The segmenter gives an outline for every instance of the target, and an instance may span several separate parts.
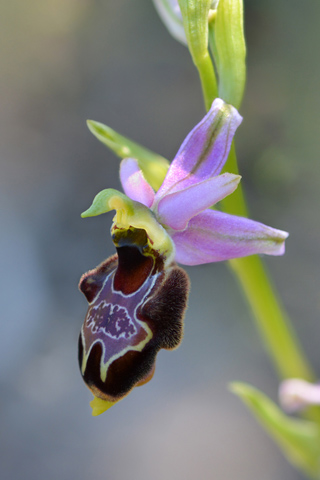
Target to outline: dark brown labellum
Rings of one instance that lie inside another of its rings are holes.
[[[108,401],[117,401],[129,393],[132,388],[150,380],[153,376],[156,355],[161,348],[174,349],[179,345],[183,334],[183,318],[187,303],[189,284],[188,275],[174,263],[165,269],[163,259],[149,244],[145,230],[130,229],[116,232],[113,239],[117,248],[117,254],[107,259],[99,266],[82,276],[79,287],[89,301],[89,308],[79,338],[79,365],[84,380],[95,396]]]

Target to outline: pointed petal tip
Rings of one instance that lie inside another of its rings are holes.
[[[149,208],[150,208],[154,200],[154,190],[145,178],[142,171],[139,166],[138,160],[134,158],[128,157],[122,160],[120,164],[120,180],[124,191],[127,196],[133,200],[141,203]]]
[[[240,396],[244,393],[246,386],[247,385],[243,383],[238,381],[233,381],[228,384],[228,390],[232,393]]]
[[[99,192],[95,197],[90,207],[82,213],[81,214],[81,218],[85,218],[90,217],[97,216],[103,213],[105,213],[111,210],[112,209],[107,206],[108,197],[105,202],[104,200],[103,202],[105,194],[109,191],[111,192],[115,192],[111,189],[106,189],[106,190]]]
[[[186,265],[197,265],[235,259],[257,254],[278,255],[282,255],[285,250],[285,240],[288,236],[288,233],[283,231],[274,229],[263,224],[244,217],[240,217],[224,213],[217,210],[208,209],[199,214],[191,219],[186,230],[174,232],[172,237],[176,247],[176,256],[175,260],[179,263]]]
[[[238,111],[233,105],[227,103],[223,100],[220,98],[216,98],[213,102],[211,107],[207,115],[213,114],[215,115],[220,111],[226,114],[227,118],[229,116],[233,117],[233,123],[237,126],[239,126],[242,122],[243,118]]]
[[[92,416],[97,416],[103,413],[113,406],[116,402],[112,402],[100,399],[101,398],[95,397],[94,398],[90,403],[90,405],[92,409]]]
[[[82,213],[81,214],[81,218],[86,218],[94,215],[91,215],[91,208],[90,206],[87,210]]]
[[[240,182],[242,178],[242,176],[240,175],[232,174],[227,174],[231,176],[232,175],[233,179],[232,177],[232,181],[236,183],[237,186]]]
[[[119,148],[121,146],[117,140],[117,134],[109,127],[100,122],[90,119],[86,121],[86,123],[88,128],[93,135],[100,141],[106,145],[117,154],[120,151]],[[120,156],[124,156],[125,154],[122,150]]]
[[[288,232],[276,229],[271,229],[273,231],[272,232],[270,236],[271,243],[273,240],[273,246],[270,251],[266,252],[267,254],[276,256],[280,256],[284,254],[285,252],[285,240],[288,238],[289,234]]]
[[[161,187],[157,193],[156,198],[159,199],[168,192],[172,193],[213,177],[219,175],[227,159],[230,149],[232,141],[236,131],[242,120],[241,116],[233,106],[225,103],[222,99],[218,98],[213,101],[209,111],[202,119],[189,133],[181,145],[173,161],[170,166],[167,174]]]
[[[96,133],[99,127],[99,122],[97,122],[91,119],[87,119],[86,122],[86,124],[88,128],[92,133]]]
[[[277,230],[282,237],[284,241],[285,240],[289,237],[290,233],[282,230]]]

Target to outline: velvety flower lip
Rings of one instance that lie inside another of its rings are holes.
[[[145,179],[135,159],[123,159],[120,168],[120,177],[124,191],[127,196],[151,209],[156,219],[166,230],[175,244],[175,260],[181,264],[192,265],[215,262],[256,254],[283,255],[285,248],[284,243],[288,233],[249,219],[220,212],[210,208],[235,190],[240,180],[240,176],[228,173],[220,174],[227,159],[235,132],[242,120],[237,110],[220,99],[216,99],[208,113],[187,136],[170,166],[166,176],[159,190],[155,193]]]
[[[288,413],[292,413],[303,409],[309,406],[314,405],[320,405],[320,384],[313,384],[304,380],[292,378],[293,379],[288,379],[282,382],[279,389],[279,399],[282,406]]]
[[[80,332],[78,354],[80,370],[84,381],[93,394],[95,399],[91,402],[93,416],[99,415],[130,393],[133,388],[147,383],[153,377],[157,354],[160,349],[172,350],[179,346],[183,335],[183,320],[188,298],[189,282],[187,274],[172,261],[168,266],[165,256],[159,254],[159,248],[154,249],[148,242],[147,230],[131,227],[127,229],[117,228],[113,233],[112,238],[117,252],[99,265],[82,276],[78,286],[88,301],[88,311]]]

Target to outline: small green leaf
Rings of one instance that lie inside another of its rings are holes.
[[[218,73],[219,79],[219,97],[239,109],[242,100],[246,78],[246,66],[245,62],[246,54],[246,48],[243,27],[243,4],[242,0],[219,0],[216,15],[214,19],[210,24],[209,44],[212,50]]]
[[[278,445],[291,463],[302,470],[312,478],[320,479],[320,429],[315,423],[305,420],[290,417],[286,415],[267,397],[262,392],[247,384],[235,382],[231,386],[231,391],[240,397],[261,424]]]
[[[122,158],[127,158],[129,157],[137,159],[139,165],[146,179],[155,190],[158,190],[163,182],[169,167],[169,162],[163,157],[143,147],[129,139],[121,135],[109,127],[101,123],[92,120],[88,120],[87,123],[89,130],[103,143],[117,155]]]

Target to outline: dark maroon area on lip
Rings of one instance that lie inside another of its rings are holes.
[[[130,351],[112,363],[108,370],[106,381],[102,382],[100,375],[100,360],[102,353],[102,345],[98,343],[93,347],[88,360],[87,367],[83,376],[85,383],[93,390],[95,394],[100,393],[100,397],[109,401],[114,401],[119,399],[128,394],[133,387],[140,381],[146,377],[152,370],[154,364],[156,353],[153,348],[147,348],[140,352]],[[79,342],[79,362],[82,362],[82,344],[80,335]]]
[[[102,288],[105,280],[108,275],[115,269],[118,263],[118,256],[119,255],[115,254],[110,257],[95,268],[82,275],[80,279],[79,286],[80,291],[85,295],[88,302],[91,303],[97,295]]]
[[[126,295],[132,294],[141,287],[151,273],[154,265],[154,259],[150,256],[145,256],[141,254],[138,248],[134,247],[125,246],[123,247],[117,248],[118,256],[118,266],[115,274],[114,285],[115,290],[119,290]]]
[[[157,353],[161,348],[172,349],[179,345],[183,335],[183,319],[189,291],[189,282],[187,274],[174,263],[165,269],[163,260],[157,252],[152,251],[146,240],[146,236],[138,232],[138,245],[134,245],[134,231],[130,231],[126,238],[118,237],[116,242],[118,254],[111,257],[82,277],[79,286],[91,304],[79,340],[79,363],[81,369],[85,346],[89,354],[83,376],[84,381],[96,396],[109,401],[117,400],[128,394],[133,387],[151,379]],[[120,312],[126,313],[124,318],[128,315],[136,330],[135,334],[125,335],[122,316],[118,318]],[[101,378],[101,363],[111,362],[108,367],[105,382]],[[110,328],[115,330],[112,336]],[[145,337],[146,343],[141,343]]]

